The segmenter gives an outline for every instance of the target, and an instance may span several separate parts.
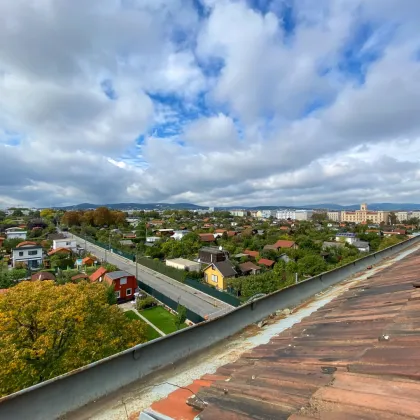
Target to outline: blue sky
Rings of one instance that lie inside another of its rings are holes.
[[[351,203],[362,201],[418,201],[420,170],[418,166],[420,93],[418,52],[420,48],[420,2],[343,0],[134,0],[117,2],[94,0],[90,2],[45,0],[42,9],[37,2],[3,2],[0,6],[0,149],[5,163],[0,170],[0,206],[19,204],[45,205],[83,202],[190,201],[207,205],[294,205],[324,202]],[[12,179],[9,171],[17,171]]]

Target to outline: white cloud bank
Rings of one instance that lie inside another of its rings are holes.
[[[326,202],[348,203],[382,201],[420,202],[420,32],[420,5],[417,0],[389,1],[323,0],[316,2],[305,0],[267,2],[262,12],[255,1],[204,0],[200,11],[191,0],[154,1],[76,0],[17,0],[0,2],[0,206],[17,203],[42,206],[91,202],[188,201],[212,205],[304,204]],[[281,12],[286,4],[292,4],[293,26]]]

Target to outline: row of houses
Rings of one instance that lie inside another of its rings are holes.
[[[231,210],[230,214],[237,217],[244,217],[249,216],[260,219],[267,219],[271,217],[275,218],[279,220],[310,220],[313,214],[313,210],[303,209],[282,209],[280,210]]]

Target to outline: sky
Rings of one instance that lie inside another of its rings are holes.
[[[0,1],[0,207],[17,205],[42,207],[88,203],[149,202],[190,202],[208,206],[289,205],[324,203],[352,204],[362,202],[420,202],[420,0],[18,0]]]

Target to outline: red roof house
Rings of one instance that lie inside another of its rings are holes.
[[[136,290],[137,286],[137,281],[135,276],[125,271],[114,271],[116,272],[106,273],[104,277],[104,281],[109,285],[114,287],[115,294],[118,302],[130,300],[134,299],[134,294]]]
[[[246,250],[242,252],[247,255],[248,255],[253,258],[255,258],[259,257],[259,253],[258,251]]]
[[[202,242],[214,242],[215,240],[214,235],[212,234],[199,234],[200,240]]]
[[[103,267],[99,267],[94,273],[89,276],[90,281],[93,282],[99,281],[100,283],[103,279],[103,277],[107,272],[107,270]]]
[[[263,258],[258,261],[258,264],[263,265],[269,268],[272,268],[274,266],[275,262],[275,261],[267,259],[266,259]]]
[[[60,248],[54,249],[48,252],[48,255],[51,256],[53,255],[62,253],[62,254],[66,253],[71,254],[72,251],[70,249],[61,247]]]

